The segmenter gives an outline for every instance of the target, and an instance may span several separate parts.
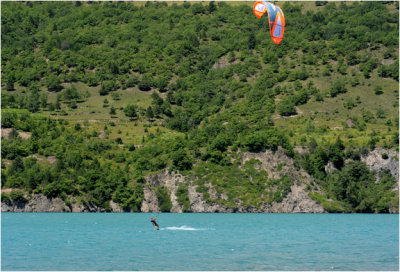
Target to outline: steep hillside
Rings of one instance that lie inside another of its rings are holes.
[[[33,207],[35,201],[45,207],[57,206],[66,211],[151,211],[194,212],[214,211],[289,212],[393,212],[398,210],[398,99],[399,35],[398,2],[279,2],[287,21],[284,40],[277,46],[270,40],[265,18],[259,20],[253,15],[251,2],[183,2],[78,2],[2,2],[2,93],[2,173],[3,207]],[[62,200],[63,204],[55,204],[54,199]]]

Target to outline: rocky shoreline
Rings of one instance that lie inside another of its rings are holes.
[[[189,212],[194,213],[322,213],[326,212],[323,207],[310,198],[304,191],[304,186],[293,185],[291,191],[288,195],[281,203],[264,203],[260,208],[239,206],[234,208],[230,207],[225,207],[216,203],[209,204],[204,201],[200,193],[196,192],[195,187],[189,187],[191,204]],[[1,208],[2,212],[107,212],[104,208],[98,207],[94,204],[85,205],[83,204],[73,204],[67,205],[59,198],[48,198],[41,194],[36,194],[31,196],[29,200],[17,202],[13,201],[1,204]],[[142,204],[141,212],[148,213],[156,212],[159,213],[161,211],[157,205],[157,199],[153,197],[154,192],[147,188],[145,191],[145,199]],[[111,212],[120,213],[125,211],[116,203],[110,201]],[[170,212],[173,213],[182,213],[182,207],[175,204]]]
[[[241,159],[243,164],[246,160],[256,159],[261,162],[260,167],[268,172],[269,176],[275,178],[279,178],[283,175],[289,176],[294,182],[291,187],[291,190],[281,202],[264,203],[259,207],[250,207],[241,205],[241,203],[236,203],[236,207],[226,207],[219,204],[216,200],[226,196],[217,194],[211,183],[208,186],[208,192],[212,199],[211,203],[206,201],[201,193],[196,191],[197,185],[191,180],[186,180],[186,177],[177,172],[170,173],[166,169],[156,174],[145,177],[146,182],[143,188],[144,192],[144,198],[142,202],[140,212],[160,212],[159,205],[155,190],[159,186],[164,186],[168,189],[172,206],[169,212],[174,213],[183,213],[183,207],[178,203],[176,193],[180,184],[185,183],[188,185],[188,194],[190,206],[187,212],[196,213],[325,213],[327,212],[323,207],[309,196],[309,191],[305,188],[314,181],[303,169],[297,170],[292,159],[286,156],[282,149],[278,149],[275,153],[269,150],[261,153],[253,153],[245,152],[240,154]],[[1,212],[106,212],[105,208],[99,207],[92,203],[73,203],[76,201],[69,201],[67,205],[61,198],[48,198],[41,194],[35,194],[31,195],[25,195],[25,198],[16,201],[12,200],[1,203]],[[398,190],[399,178],[398,152],[381,149],[377,149],[361,158],[371,170],[375,170],[377,173],[385,169],[390,171],[397,181],[397,187],[393,190]],[[110,210],[107,212],[132,212],[130,211],[125,211],[116,203],[109,201]],[[280,171],[276,171],[276,165],[285,162],[284,166]],[[383,153],[388,153],[388,159],[381,158]],[[391,209],[389,213],[398,213],[398,209]],[[8,191],[13,189],[6,189],[1,192]]]

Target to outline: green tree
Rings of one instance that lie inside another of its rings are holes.
[[[44,109],[47,107],[48,103],[48,98],[47,94],[41,94],[40,97],[40,107]]]
[[[102,82],[101,87],[99,91],[100,95],[105,96],[103,95],[108,95],[111,91],[115,91],[119,86],[117,82],[114,80],[107,80]]]
[[[340,169],[343,167],[344,163],[344,145],[340,137],[337,137],[336,142],[330,146],[329,155],[328,155],[330,160],[334,165],[336,168]]]
[[[48,76],[46,82],[46,87],[47,87],[49,91],[53,91],[57,92],[61,90],[62,88],[61,81],[57,75],[53,73]]]
[[[139,81],[139,80],[137,76],[130,76],[126,83],[126,87],[129,88],[133,87],[140,82]]]
[[[211,13],[212,13],[217,10],[217,8],[214,1],[210,1],[208,7],[208,12]]]
[[[159,91],[161,92],[165,92],[167,90],[166,88],[168,85],[168,79],[166,77],[162,76],[156,80],[155,84]]]
[[[116,113],[116,109],[113,107],[115,106],[111,106],[109,113],[111,115],[115,115]]]
[[[380,95],[383,94],[382,87],[378,85],[379,86],[375,86],[374,90],[374,94],[376,95]]]
[[[338,80],[334,82],[330,90],[330,93],[331,97],[335,97],[339,94],[348,92],[347,91],[347,87],[346,89],[345,84],[343,81],[341,81]]]
[[[15,80],[14,76],[9,76],[9,77],[6,82],[6,90],[9,91],[13,91],[14,89]]]
[[[15,173],[24,171],[25,167],[24,166],[23,160],[22,160],[21,156],[16,156],[16,157],[12,162],[9,169],[9,173]]]
[[[159,207],[162,213],[163,212],[170,212],[170,211],[172,207],[172,202],[171,202],[169,193],[168,189],[164,186],[158,186],[155,191],[158,201]]]
[[[9,112],[2,112],[1,117],[1,126],[4,128],[9,128],[14,127],[14,126],[17,121],[17,115],[15,113]]]
[[[142,80],[139,82],[138,87],[141,91],[150,91],[153,86],[153,81],[150,75],[146,74],[144,76],[143,74]]]
[[[120,185],[116,190],[113,196],[113,201],[120,204],[124,211],[132,211],[136,212],[140,211],[142,202],[144,198],[144,196],[143,187],[139,185],[136,185],[132,188],[126,186]]]
[[[131,119],[131,120],[138,117],[137,116],[136,106],[132,105],[127,105],[124,109],[124,111],[125,115]]]
[[[19,135],[18,131],[14,128],[12,128],[12,129],[8,136],[8,139],[16,139]]]
[[[297,112],[295,108],[295,102],[289,97],[284,99],[278,103],[277,108],[278,113],[282,116],[289,116],[297,114]]]
[[[256,38],[254,34],[255,33],[250,33],[248,40],[248,49],[255,49],[256,45]]]
[[[188,186],[185,184],[181,184],[178,188],[176,194],[178,203],[182,206],[182,211],[184,212],[188,212],[190,208],[190,203],[188,190]]]
[[[77,108],[77,104],[76,101],[72,101],[69,103],[69,107],[72,109],[76,109]]]
[[[179,170],[190,170],[192,167],[192,161],[190,157],[189,157],[184,149],[178,149],[172,153],[171,157],[173,165]]]
[[[146,117],[150,120],[154,118],[154,114],[151,106],[149,106],[146,111]]]
[[[153,92],[151,96],[153,100],[152,103],[154,105],[161,106],[163,104],[164,100],[155,92]]]

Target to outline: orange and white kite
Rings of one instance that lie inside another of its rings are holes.
[[[285,25],[285,20],[284,15],[281,8],[267,1],[257,1],[254,5],[253,9],[254,13],[259,19],[267,12],[268,14],[270,33],[273,41],[278,45],[282,40],[284,35]]]

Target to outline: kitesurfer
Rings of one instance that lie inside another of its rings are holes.
[[[156,217],[154,218],[151,217],[150,221],[151,221],[154,226],[155,229],[158,230],[159,230],[159,226],[156,221],[157,218]]]

